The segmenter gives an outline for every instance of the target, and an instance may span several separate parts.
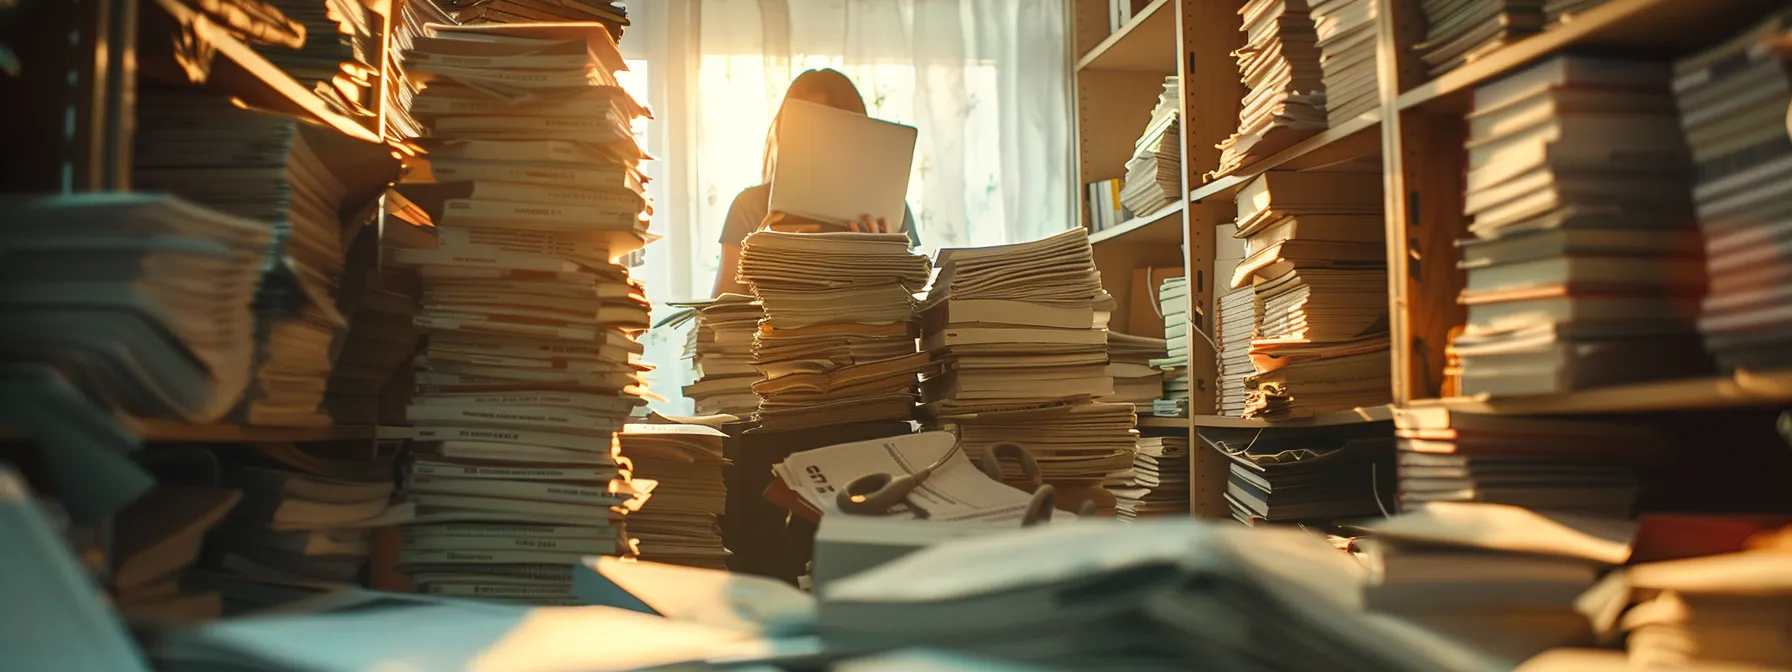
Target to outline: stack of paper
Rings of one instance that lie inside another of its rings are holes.
[[[1759,534],[1748,540],[1748,548],[1739,552],[1635,564],[1609,577],[1582,601],[1593,604],[1594,626],[1608,639],[1624,637],[1630,669],[1712,669],[1759,670],[1792,668],[1792,641],[1786,634],[1792,612],[1792,527]]]
[[[1162,396],[1164,386],[1164,372],[1151,364],[1167,358],[1167,340],[1135,336],[1109,330],[1108,335],[1109,363],[1104,371],[1113,381],[1113,393],[1101,399],[1106,402],[1133,404],[1138,414],[1152,415],[1156,401]]]
[[[1776,208],[1792,185],[1785,177],[1792,172],[1792,142],[1788,141],[1785,111],[1792,99],[1788,94],[1787,53],[1782,47],[1792,21],[1782,11],[1739,38],[1675,63],[1674,90],[1697,176],[1693,195],[1703,233],[1710,288],[1698,323],[1707,347],[1723,370],[1784,368],[1792,365],[1792,321],[1785,316],[1792,298],[1783,288],[1792,276],[1792,246],[1786,243],[1787,226]]]
[[[638,541],[641,559],[663,563],[725,569],[729,552],[723,548],[717,521],[726,508],[726,489],[724,481],[723,433],[708,426],[682,424],[628,424],[620,434],[622,456],[632,464],[635,476],[658,482],[651,499],[628,518],[628,533]]]
[[[1428,24],[1426,39],[1413,47],[1431,75],[1435,76],[1481,57],[1541,29],[1545,25],[1544,0],[1423,0],[1421,4]]]
[[[1158,293],[1158,303],[1164,320],[1166,340],[1166,357],[1149,363],[1164,372],[1163,396],[1153,402],[1153,415],[1163,417],[1188,417],[1190,394],[1189,369],[1191,338],[1200,338],[1199,334],[1190,335],[1191,323],[1188,314],[1188,288],[1185,276],[1175,276],[1163,280]]]
[[[1311,14],[1320,55],[1319,61],[1325,94],[1327,123],[1334,128],[1379,107],[1379,92],[1377,82],[1377,3],[1373,0],[1317,0],[1311,3]]]
[[[371,457],[340,459],[327,457],[351,449],[342,445],[299,446],[292,444],[223,445],[214,451],[223,465],[223,483],[242,492],[242,501],[232,510],[228,521],[210,534],[208,570],[188,572],[186,584],[222,595],[225,613],[236,613],[307,597],[319,592],[359,586],[363,567],[371,551],[371,530],[383,523],[394,486],[393,459],[397,446],[386,446]],[[366,445],[355,445],[352,450],[367,455]]]
[[[622,3],[602,0],[455,0],[453,13],[456,21],[465,24],[525,24],[535,22],[597,22],[605,25],[615,40],[621,40],[625,26],[630,25],[627,9]]]
[[[1238,237],[1245,239],[1245,255],[1230,280],[1234,289],[1251,287],[1258,320],[1248,353],[1256,373],[1244,381],[1250,389],[1244,411],[1246,417],[1295,417],[1385,403],[1391,398],[1388,346],[1384,227],[1381,217],[1381,176],[1375,173],[1273,172],[1262,174],[1238,193]]]
[[[294,50],[279,45],[255,46],[256,51],[307,86],[337,112],[360,119],[369,129],[377,125],[376,112],[378,108],[373,87],[381,66],[381,45],[376,33],[384,28],[375,25],[381,19],[365,3],[353,0],[264,0],[268,4],[304,27],[306,36],[302,47]]]
[[[1246,382],[1257,374],[1249,355],[1252,341],[1257,335],[1257,324],[1260,319],[1253,286],[1233,290],[1218,300],[1217,331],[1220,350],[1218,365],[1219,385],[1218,414],[1238,417],[1243,416],[1251,388]]]
[[[620,519],[644,500],[655,484],[618,468],[616,433],[640,404],[637,334],[648,327],[648,305],[641,288],[614,259],[646,244],[646,208],[632,121],[646,111],[621,88],[614,74],[623,67],[618,47],[603,24],[431,26],[434,36],[417,37],[405,55],[408,75],[425,85],[410,109],[429,135],[421,141],[429,156],[420,182],[400,184],[397,190],[436,225],[436,248],[399,250],[395,260],[416,266],[422,279],[422,306],[415,320],[429,342],[415,363],[417,392],[406,412],[420,442],[405,485],[417,512],[399,563],[415,582],[442,594],[554,602],[554,587],[564,588],[579,555],[628,553]]]
[[[161,194],[97,194],[74,197],[10,197],[0,201],[0,213],[11,224],[0,231],[0,252],[7,259],[0,272],[0,353],[9,362],[41,362],[54,368],[90,398],[134,416],[204,423],[221,419],[237,403],[250,380],[255,344],[251,303],[273,231],[267,226]]]
[[[1323,523],[1380,515],[1394,509],[1395,443],[1392,424],[1385,421],[1318,427],[1250,428],[1203,428],[1200,436],[1209,449],[1218,450],[1232,461],[1225,498],[1235,519],[1250,526],[1262,523]]]
[[[421,289],[414,270],[391,264],[382,267],[377,255],[381,230],[365,226],[349,250],[338,309],[347,319],[348,331],[340,346],[326,390],[324,406],[337,425],[405,425],[403,407],[413,386],[407,365],[417,350],[417,329],[413,322]],[[394,220],[383,227],[388,232],[415,228]],[[387,256],[396,253],[388,247]]]
[[[386,134],[387,140],[396,141],[423,136],[423,128],[410,112],[413,100],[421,88],[405,72],[405,55],[414,48],[416,38],[431,35],[428,24],[455,24],[454,19],[435,2],[403,2],[389,24],[390,35],[386,63],[386,73],[382,78]]]
[[[1126,174],[1121,193],[1121,205],[1138,216],[1146,216],[1183,199],[1182,140],[1179,124],[1182,102],[1178,77],[1165,78],[1163,91],[1146,128],[1135,145],[1135,149],[1126,166]]]
[[[189,568],[199,559],[206,532],[222,521],[241,498],[241,492],[216,487],[216,461],[205,461],[200,468],[210,472],[190,482],[166,478],[152,490],[116,514],[111,553],[111,586],[117,606],[131,621],[161,624],[178,624],[214,619],[222,614],[223,600],[217,592],[181,588]],[[203,450],[191,454],[209,457]]]
[[[1250,0],[1239,9],[1246,45],[1235,52],[1241,78],[1248,91],[1241,103],[1239,129],[1228,139],[1217,146],[1222,150],[1219,167],[1208,175],[1217,178],[1273,155],[1327,127],[1326,97],[1316,35],[1307,0]]]
[[[1137,449],[1132,465],[1110,476],[1107,487],[1117,498],[1116,517],[1125,522],[1144,517],[1179,515],[1186,516],[1190,509],[1189,479],[1190,469],[1189,441],[1186,436],[1141,436],[1137,443]]]
[[[1661,436],[1646,428],[1622,423],[1456,413],[1440,408],[1403,408],[1396,411],[1400,449],[1399,491],[1402,502],[1463,501],[1498,503],[1548,510],[1590,512],[1626,516],[1635,506],[1640,470],[1659,459],[1667,446]]]
[[[1451,346],[1460,358],[1461,393],[1504,395],[1549,394],[1598,386],[1694,374],[1708,370],[1693,322],[1705,278],[1688,190],[1687,152],[1669,89],[1665,64],[1565,55],[1476,89],[1469,127],[1466,211],[1474,238],[1460,243],[1467,280],[1459,301],[1469,306],[1467,325]]]
[[[923,384],[924,415],[941,426],[956,430],[973,459],[994,442],[1018,442],[1036,454],[1046,479],[1063,490],[1096,491],[1103,477],[1130,464],[1136,438],[1134,405],[1092,401],[1114,393],[1113,379],[1108,375],[1108,316],[1114,300],[1102,289],[1085,229],[1073,229],[1038,241],[983,248],[950,248],[939,252],[940,271],[930,291],[923,326],[923,345],[944,367]],[[1061,501],[1060,505],[1075,511],[1080,501]]]
[[[880,473],[896,476],[910,475],[952,453],[906,500],[891,510],[891,515],[934,522],[975,521],[1007,524],[1018,527],[1031,500],[1030,494],[991,479],[961,451],[952,451],[957,438],[948,432],[932,431],[837,445],[795,453],[773,467],[775,478],[799,497],[803,506],[825,517],[851,515],[842,512],[835,501],[842,486],[864,476]]]
[[[738,277],[750,286],[766,313],[753,346],[753,364],[765,379],[752,385],[760,400],[757,418],[762,428],[784,430],[865,421],[906,420],[912,417],[918,375],[932,366],[926,354],[914,351],[915,294],[925,286],[930,272],[927,257],[910,253],[908,238],[902,234],[829,233],[788,233],[768,230],[752,233],[743,241]]]
[[[1578,14],[1604,3],[1607,0],[1544,0],[1543,9],[1548,25],[1552,26],[1572,20]]]
[[[754,366],[753,346],[764,312],[751,296],[724,294],[708,301],[668,304],[689,309],[696,322],[687,339],[685,356],[692,361],[698,377],[696,382],[683,388],[684,395],[694,401],[696,412],[701,415],[725,414],[743,418],[751,416],[758,409],[759,399],[751,386],[764,378]]]

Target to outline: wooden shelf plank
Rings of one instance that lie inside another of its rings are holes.
[[[1308,417],[1271,420],[1238,418],[1229,416],[1197,415],[1192,420],[1196,427],[1244,429],[1322,427],[1374,422],[1391,421],[1393,417],[1393,407],[1385,406],[1361,407],[1351,410],[1326,413]]]
[[[1094,71],[1116,71],[1157,72],[1173,76],[1177,71],[1177,45],[1174,15],[1175,2],[1171,0],[1155,0],[1139,13],[1126,25],[1106,38],[1078,60],[1076,67],[1077,72]]]
[[[1111,228],[1090,234],[1090,239],[1092,244],[1114,241],[1129,243],[1162,243],[1173,242],[1180,245],[1182,238],[1182,219],[1179,215],[1185,208],[1185,202],[1177,201],[1151,214],[1141,217],[1136,217]]]
[[[1792,404],[1792,369],[1767,372],[1739,372],[1732,376],[1718,376],[1653,382],[1578,391],[1564,394],[1498,398],[1477,398],[1465,397],[1413,400],[1411,407],[1442,407],[1461,412],[1518,415],[1555,415],[1653,412],[1770,406]]]
[[[1274,155],[1207,183],[1191,191],[1188,200],[1195,204],[1210,198],[1231,199],[1239,188],[1262,173],[1276,169],[1301,169],[1317,167],[1345,160],[1368,153],[1379,147],[1380,112],[1373,112],[1306,139]]]
[[[1712,45],[1761,18],[1769,11],[1783,3],[1772,0],[1611,0],[1575,15],[1565,23],[1492,52],[1399,95],[1396,108],[1403,110],[1419,107],[1441,111],[1465,111],[1472,88],[1551,55],[1571,50],[1670,57]]]

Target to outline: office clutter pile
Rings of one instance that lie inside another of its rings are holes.
[[[973,460],[995,443],[1016,441],[1036,453],[1045,480],[1059,490],[1059,507],[1075,511],[1084,499],[1095,501],[1099,511],[1112,511],[1115,499],[1098,485],[1107,475],[1131,464],[1137,433],[1134,405],[1094,400],[1114,393],[1113,379],[1107,373],[1109,359],[1106,314],[1112,311],[1113,298],[1102,290],[1086,231],[1078,228],[1037,241],[989,247],[945,249],[938,254],[939,273],[929,293],[923,315],[922,347],[934,357],[941,369],[924,381],[922,414],[931,425],[955,431]]]
[[[724,432],[703,425],[669,424],[627,424],[619,436],[622,458],[632,467],[636,482],[644,479],[656,482],[651,498],[627,518],[627,534],[637,541],[640,559],[663,563],[724,569],[728,555],[719,532],[719,519],[726,509],[723,448]]]
[[[753,365],[765,378],[751,386],[760,399],[756,420],[766,430],[786,430],[856,422],[909,419],[913,415],[918,374],[932,367],[928,357],[914,348],[915,294],[925,288],[931,271],[927,257],[910,252],[906,234],[794,233],[765,230],[749,234],[742,243],[739,274],[763,307],[765,316],[753,341]]]
[[[1245,239],[1245,256],[1229,280],[1234,291],[1248,287],[1258,318],[1248,352],[1254,372],[1243,380],[1248,389],[1244,417],[1298,417],[1390,402],[1387,284],[1380,174],[1375,173],[1270,171],[1256,178],[1238,192],[1237,237]],[[1228,298],[1221,310],[1221,324],[1243,325],[1227,315],[1227,304],[1242,313],[1243,298]],[[1228,375],[1237,361],[1233,351],[1221,350]],[[1238,338],[1229,330],[1221,338],[1236,345]]]
[[[1695,325],[1698,301],[1706,285],[1690,199],[1687,150],[1668,85],[1669,69],[1661,63],[1560,56],[1476,89],[1469,124],[1466,212],[1473,238],[1460,242],[1461,265],[1468,273],[1459,301],[1469,307],[1466,327],[1450,346],[1460,362],[1461,393],[1503,395],[1549,394],[1649,379],[1694,375],[1707,371]]]
[[[1149,364],[1163,371],[1163,388],[1161,397],[1153,402],[1153,415],[1163,417],[1189,417],[1190,379],[1189,367],[1191,344],[1200,335],[1189,333],[1192,328],[1188,313],[1188,285],[1184,275],[1164,279],[1159,287],[1157,303],[1164,320],[1166,354],[1165,358],[1152,360]]]
[[[1178,77],[1168,77],[1148,124],[1136,143],[1134,150],[1126,165],[1126,174],[1119,201],[1134,216],[1146,216],[1183,199],[1182,146],[1180,123],[1182,100]]]
[[[1327,127],[1327,104],[1317,39],[1307,0],[1250,0],[1239,9],[1246,44],[1235,53],[1242,82],[1249,91],[1241,102],[1239,127],[1231,137],[1218,145],[1222,152],[1218,167],[1208,175],[1217,178],[1273,155]]]
[[[433,224],[435,246],[400,249],[396,261],[415,267],[422,279],[422,306],[416,317],[428,347],[415,361],[416,396],[406,411],[418,441],[403,484],[413,509],[397,567],[429,592],[537,602],[565,602],[573,564],[583,555],[631,553],[621,519],[644,502],[655,483],[619,468],[617,435],[640,399],[637,334],[649,326],[643,288],[612,260],[647,243],[644,188],[631,123],[647,111],[621,88],[614,74],[624,66],[610,33],[597,24],[539,25],[433,26],[404,53],[406,72],[422,86],[410,110],[426,134],[414,140],[427,153],[396,190]]]
[[[1323,527],[1378,516],[1395,509],[1395,442],[1392,423],[1382,420],[1323,426],[1203,428],[1199,435],[1206,449],[1216,450],[1230,460],[1225,499],[1234,519],[1247,525],[1274,524],[1311,524]]]
[[[692,400],[699,415],[726,414],[741,418],[750,417],[758,408],[759,400],[752,385],[764,378],[754,364],[753,346],[765,313],[752,297],[735,294],[723,294],[709,300],[668,304],[683,310],[678,314],[657,324],[656,328],[674,327],[692,320],[696,323],[688,333],[684,356],[692,361],[698,380],[683,388],[684,395]]]

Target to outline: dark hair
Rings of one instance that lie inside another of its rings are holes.
[[[777,154],[777,137],[780,130],[783,110],[793,97],[798,97],[830,107],[859,114],[866,114],[867,110],[863,99],[851,80],[835,69],[809,69],[795,78],[788,87],[768,130],[763,158],[762,177],[767,184],[771,181]]]

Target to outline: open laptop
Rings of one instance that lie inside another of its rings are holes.
[[[905,201],[918,129],[822,105],[788,100],[783,110],[783,120],[768,209],[825,224],[843,225],[868,213],[874,221],[880,217],[896,228],[904,219]]]

